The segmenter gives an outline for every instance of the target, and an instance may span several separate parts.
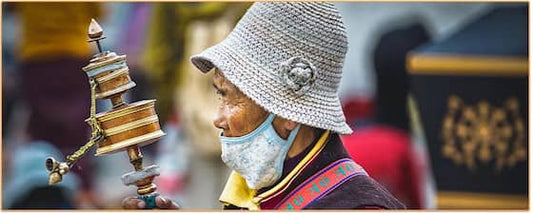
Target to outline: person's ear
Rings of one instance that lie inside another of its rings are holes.
[[[297,127],[298,123],[293,121],[286,120],[284,126],[286,130],[291,131]]]
[[[281,138],[286,139],[287,139],[292,130],[293,130],[297,127],[298,123],[293,121],[290,121],[286,119],[279,117],[276,116],[276,117],[273,122],[273,125],[275,130]]]

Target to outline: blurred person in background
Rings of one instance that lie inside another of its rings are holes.
[[[52,156],[57,159],[61,159],[62,155],[56,147],[45,141],[33,141],[18,147],[12,152],[4,153],[11,156],[10,175],[6,177],[6,183],[3,188],[3,207],[9,209],[73,209],[77,207],[76,198],[80,183],[78,176],[74,174],[65,177],[60,184],[52,185],[48,185],[49,173],[42,167],[47,157]]]
[[[417,209],[424,208],[425,191],[423,187],[428,164],[427,160],[417,153],[410,135],[411,133],[408,106],[409,81],[406,69],[406,57],[409,51],[425,43],[430,41],[430,36],[423,24],[418,21],[399,27],[389,28],[380,37],[373,53],[373,60],[377,81],[377,94],[375,100],[375,114],[374,121],[369,121],[357,127],[353,134],[341,136],[347,150],[353,158],[365,168],[367,172],[408,207]],[[344,106],[360,109],[368,113],[374,111],[367,108],[373,104],[363,104],[352,101]],[[352,126],[358,122],[347,115]]]
[[[17,33],[19,28],[16,17],[12,15],[6,15],[6,13],[12,13],[12,4],[8,3],[1,5],[4,12],[2,18],[2,26],[3,30],[2,35],[2,116],[2,132],[5,134],[1,135],[5,142],[6,132],[13,130],[13,128],[9,125],[13,118],[12,114],[16,109],[20,99],[21,94],[18,88],[19,82],[19,76],[16,74],[18,63],[16,59],[16,54],[17,46],[15,41],[19,35]]]
[[[328,3],[254,3],[225,40],[191,58],[192,63],[203,72],[214,70],[213,82],[220,99],[217,117],[212,123],[223,132],[219,137],[222,147],[222,161],[233,170],[220,197],[225,209],[347,209],[360,208],[383,209],[400,209],[405,207],[382,187],[366,174],[364,170],[351,159],[342,144],[338,134],[348,134],[353,131],[345,122],[337,92],[347,47],[346,33],[340,15],[335,7]],[[130,197],[123,200],[123,208],[142,208],[146,205],[143,201]],[[158,197],[155,204],[160,208],[178,208],[169,198]]]
[[[97,3],[41,3],[30,2],[26,3],[13,3],[13,10],[21,22],[18,54],[20,82],[23,100],[28,105],[30,113],[27,131],[30,141],[39,140],[46,140],[53,144],[63,153],[70,153],[76,150],[89,139],[89,127],[84,120],[89,116],[90,98],[90,91],[87,76],[81,69],[89,61],[91,50],[86,39],[88,21],[92,18],[100,19],[102,12],[102,6]],[[91,205],[91,168],[90,161],[83,159],[72,170],[81,175],[83,192],[86,196],[80,201],[81,206]]]

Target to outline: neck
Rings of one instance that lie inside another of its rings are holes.
[[[288,151],[287,156],[289,158],[291,158],[299,154],[305,150],[319,135],[316,134],[315,128],[307,126],[308,125],[301,125],[300,129],[295,138],[293,143]]]

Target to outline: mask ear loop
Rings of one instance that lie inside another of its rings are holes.
[[[284,152],[281,153],[283,157],[277,162],[276,169],[278,176],[276,177],[274,182],[280,179],[283,172],[283,165],[285,160],[287,156],[287,154],[294,141],[294,140],[298,133],[301,126],[301,124],[298,124],[295,129],[292,130],[287,139],[288,140],[284,140],[285,143],[284,146],[288,146],[282,151]]]
[[[299,124],[294,128],[296,129],[293,129],[289,135],[288,140],[287,138],[287,142],[288,142],[292,145],[293,142],[298,133],[301,126],[301,124]]]

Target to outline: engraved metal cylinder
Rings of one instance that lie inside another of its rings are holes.
[[[99,143],[96,153],[97,156],[103,154],[112,153],[125,150],[131,146],[136,146],[140,147],[154,142],[166,134],[161,131],[158,117],[155,111],[155,100],[144,100],[128,104],[119,108],[106,112],[97,114],[96,118],[99,122],[101,127],[104,131],[105,139]]]

